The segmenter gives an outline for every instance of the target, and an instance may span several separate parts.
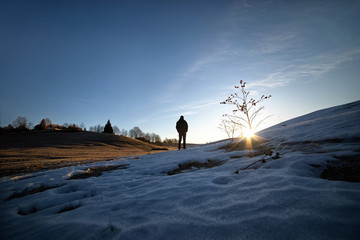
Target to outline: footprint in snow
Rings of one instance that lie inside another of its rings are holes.
[[[232,178],[224,176],[219,177],[215,178],[212,181],[212,183],[220,185],[225,185],[231,182],[232,180]]]

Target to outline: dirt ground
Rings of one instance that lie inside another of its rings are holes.
[[[131,138],[109,134],[105,134],[90,132],[67,132],[45,131],[43,132],[34,132],[7,134],[0,135],[0,177],[18,174],[23,174],[37,171],[100,161],[108,161],[119,157],[136,156],[164,151],[159,149],[159,146],[142,142]],[[174,151],[175,147],[168,146],[160,147],[164,148]]]

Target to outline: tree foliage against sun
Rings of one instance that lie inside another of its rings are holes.
[[[244,135],[244,129],[248,129],[252,133],[254,133],[258,126],[266,120],[269,116],[260,119],[260,114],[264,107],[265,106],[259,106],[261,102],[271,97],[271,95],[265,96],[263,94],[259,100],[253,98],[249,99],[249,95],[250,91],[245,91],[246,83],[242,79],[239,86],[234,87],[240,91],[239,95],[238,93],[232,94],[224,101],[219,104],[230,104],[235,105],[236,109],[233,110],[233,114],[225,114],[224,117],[226,117],[232,122],[236,125],[240,126]]]

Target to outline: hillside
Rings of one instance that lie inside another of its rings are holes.
[[[45,131],[41,132],[34,132],[7,134],[0,135],[0,176],[4,176],[21,173],[27,173],[35,171],[98,161],[105,161],[120,157],[141,155],[145,154],[154,153],[154,149],[158,149],[159,146],[146,143],[127,137],[109,134],[90,132],[73,132],[51,131]]]
[[[334,239],[357,240],[360,233],[360,184],[359,180],[360,144],[360,101],[319,111],[283,123],[260,132],[258,137],[252,141],[252,148],[245,141],[232,142],[228,140],[200,146],[182,151],[171,151],[131,158],[125,158],[33,173],[19,177],[3,177],[0,183],[0,196],[1,206],[0,231],[4,239],[177,239],[262,239],[266,240],[307,239],[325,240]]]

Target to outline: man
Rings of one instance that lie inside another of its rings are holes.
[[[181,146],[181,142],[183,138],[183,148],[186,149],[186,134],[188,130],[188,125],[186,121],[185,121],[183,116],[181,116],[179,120],[178,120],[176,124],[176,128],[179,134],[179,138],[178,149],[180,150]]]

